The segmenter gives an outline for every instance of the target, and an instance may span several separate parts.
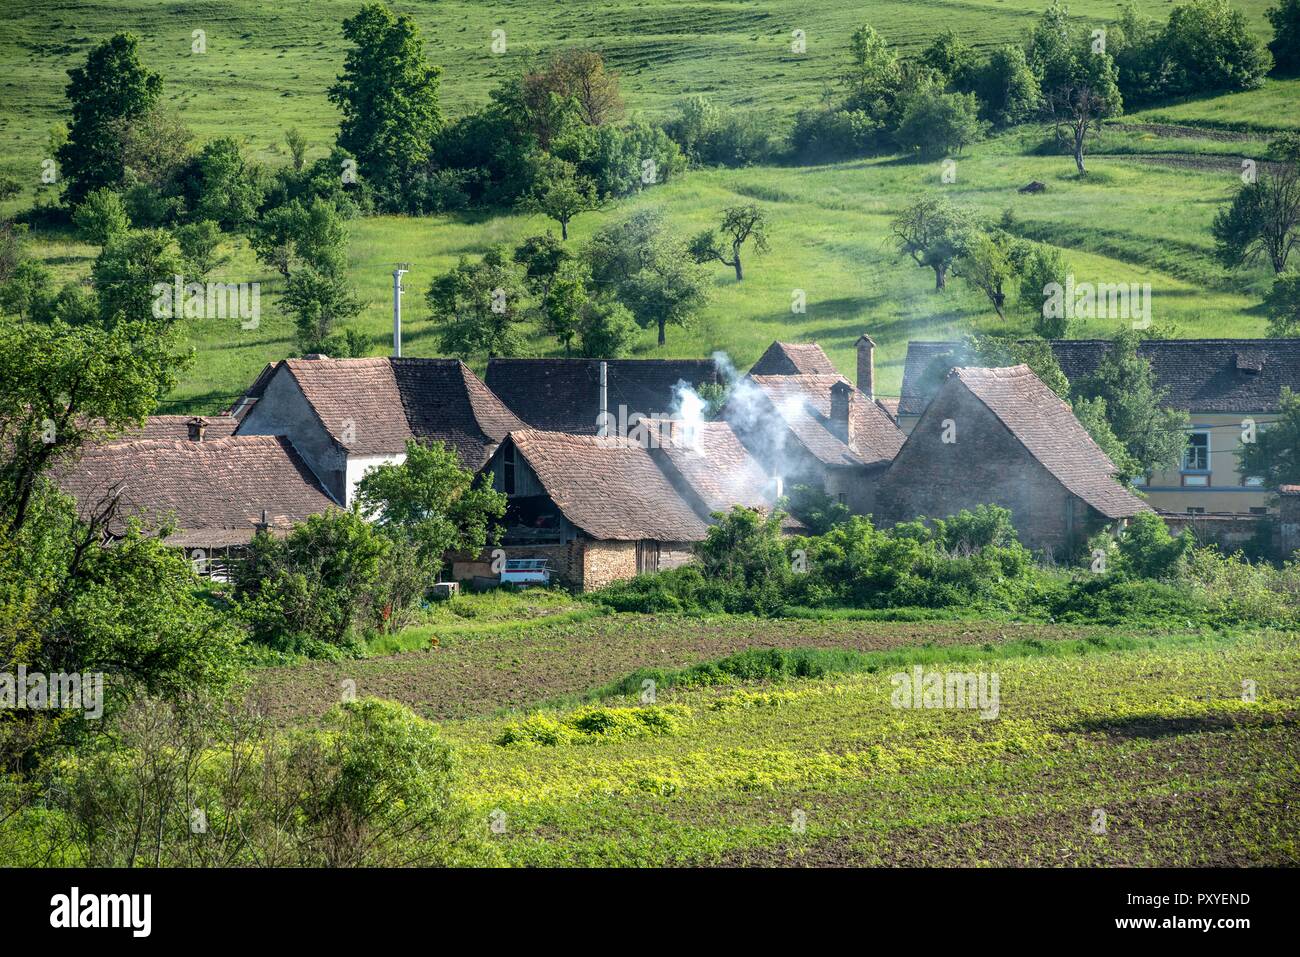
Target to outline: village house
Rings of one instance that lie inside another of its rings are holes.
[[[865,335],[858,339],[858,387],[836,372],[819,345],[774,343],[744,378],[734,385],[722,416],[768,473],[777,477],[786,494],[799,483],[820,489],[858,514],[870,511],[874,484],[906,440],[887,410],[874,399],[873,341]]]
[[[286,435],[335,501],[347,507],[354,501],[357,484],[368,470],[380,464],[404,462],[407,440],[441,441],[458,454],[465,469],[478,470],[488,459],[508,432],[526,427],[462,361],[454,359],[392,358],[330,359],[319,355],[285,360],[268,367],[253,386],[257,394],[236,403],[233,411],[239,416],[238,435]]]
[[[1149,507],[1116,480],[1114,465],[1079,423],[1068,406],[1025,365],[1003,368],[954,368],[913,424],[906,442],[876,485],[872,514],[883,528],[922,517],[942,518],[986,503],[1008,508],[1023,545],[1065,558],[1097,531],[1124,521]]]
[[[724,380],[713,359],[492,358],[488,363],[484,383],[515,415],[534,429],[592,435],[600,431],[601,413],[608,412],[616,426],[608,431],[625,435],[631,430],[633,416],[670,418],[678,412],[680,386],[696,390],[706,384],[718,385]],[[600,391],[602,366],[605,374],[605,392]]]
[[[123,438],[87,446],[76,461],[54,469],[55,482],[73,497],[82,518],[102,515],[113,504],[105,532],[118,538],[125,533],[128,521],[137,520],[146,533],[165,531],[166,544],[185,550],[201,573],[219,573],[226,560],[242,551],[260,528],[281,535],[296,523],[330,508],[334,503],[313,472],[285,436],[231,435],[232,422],[220,417],[157,416]],[[185,426],[184,437],[175,437],[178,425]]]
[[[1264,515],[1276,509],[1275,498],[1255,480],[1245,479],[1239,471],[1237,454],[1242,442],[1277,418],[1282,387],[1300,391],[1300,339],[1161,339],[1141,342],[1137,353],[1149,361],[1158,387],[1166,391],[1167,405],[1187,411],[1191,419],[1187,448],[1179,467],[1139,478],[1136,482],[1156,510],[1205,517],[1204,525],[1219,514],[1225,517],[1221,525],[1240,525],[1230,520],[1233,515]],[[904,431],[912,431],[941,383],[947,368],[960,361],[959,342],[909,342],[900,399],[899,424]],[[1049,343],[1065,376],[1073,382],[1093,374],[1110,345],[1108,340],[1053,340]]]

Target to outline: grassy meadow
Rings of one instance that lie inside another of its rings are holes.
[[[1210,220],[1235,187],[1242,157],[1262,157],[1269,132],[1300,127],[1300,82],[1270,80],[1261,90],[1162,106],[1120,119],[1094,145],[1089,178],[1078,180],[1069,159],[1047,148],[1049,131],[1028,127],[979,144],[958,158],[956,183],[943,184],[940,166],[885,157],[830,165],[693,171],[628,201],[577,217],[570,242],[577,245],[603,222],[643,204],[659,205],[685,235],[711,224],[726,205],[757,201],[773,220],[772,252],[750,259],[743,284],[718,266],[713,299],[690,329],[671,329],[662,350],[647,329],[633,354],[681,358],[726,350],[743,369],[775,338],[819,341],[843,373],[854,374],[853,341],[865,330],[878,342],[878,392],[897,393],[907,341],[1000,328],[984,299],[958,282],[936,295],[930,274],[895,254],[887,230],[891,216],[922,192],[943,190],[990,218],[1011,210],[1020,234],[1062,247],[1079,280],[1151,283],[1155,323],[1175,336],[1262,335],[1266,324],[1257,305],[1269,278],[1262,270],[1228,274],[1211,258]],[[1018,39],[1042,9],[1041,2],[884,3],[866,10],[848,1],[771,3],[453,3],[395,4],[422,23],[430,59],[443,67],[443,107],[452,117],[478,105],[501,78],[555,49],[584,44],[600,50],[619,71],[629,109],[662,118],[680,96],[697,92],[768,116],[779,131],[799,107],[813,105],[833,83],[853,27],[868,20],[908,54],[946,26],[981,48]],[[94,40],[118,28],[137,32],[145,62],[165,76],[167,99],[201,138],[235,133],[266,163],[287,162],[283,131],[297,125],[312,143],[309,160],[328,148],[338,118],[324,92],[343,62],[342,22],[356,2],[257,4],[235,1],[187,4],[82,2],[15,11],[0,34],[0,62],[6,76],[0,101],[0,169],[35,183],[50,126],[62,119],[64,75]],[[380,215],[353,223],[350,276],[367,306],[355,325],[373,338],[373,355],[390,349],[392,264],[410,261],[404,312],[406,355],[440,354],[423,295],[433,277],[465,257],[552,227],[543,217],[480,212],[413,219]],[[227,264],[212,278],[262,283],[262,322],[254,331],[216,320],[192,322],[188,331],[198,361],[168,402],[168,411],[215,412],[240,393],[265,362],[296,353],[292,322],[278,308],[279,277],[255,261],[243,240],[229,242]],[[97,251],[66,231],[48,231],[34,236],[35,252],[63,278],[85,278]],[[1116,17],[1120,3],[1072,3],[1071,12],[1087,22]],[[1265,0],[1238,3],[1263,37]],[[536,334],[530,348],[537,355],[557,354],[556,343]],[[790,30],[807,33],[807,53],[789,52]],[[1041,195],[1019,195],[1016,188],[1036,178],[1049,186]],[[190,53],[191,31],[205,30],[207,53]],[[1077,335],[1109,335],[1113,322],[1079,327]],[[506,30],[506,53],[491,53],[494,29]],[[790,310],[795,289],[806,295],[806,312]],[[0,211],[12,212],[32,200],[27,192]],[[1151,16],[1163,16],[1164,4],[1138,3]],[[1012,313],[1010,329],[1026,328],[1025,316]]]

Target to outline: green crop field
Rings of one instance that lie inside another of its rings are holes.
[[[1300,692],[1295,635],[1262,633],[1236,636],[1202,632],[1139,635],[1121,630],[982,622],[910,624],[622,617],[515,632],[450,635],[439,649],[354,662],[271,669],[258,677],[262,696],[291,708],[280,719],[302,721],[337,697],[338,681],[350,676],[360,693],[395,698],[443,721],[440,732],[456,747],[464,792],[509,863],[554,866],[726,864],[792,865],[1293,865],[1300,862],[1300,822],[1293,812],[1300,762],[1296,739]],[[996,720],[972,710],[891,707],[892,676],[918,665],[929,671],[998,674],[1000,704]],[[676,668],[750,648],[806,648],[816,676],[773,681],[736,679],[708,686],[671,678]],[[630,693],[577,704],[590,691],[631,672]],[[638,667],[661,676],[654,703],[646,704]],[[538,710],[519,707],[528,697],[572,702]],[[1244,700],[1244,681],[1253,682],[1254,700]]]
[[[699,170],[574,221],[570,243],[578,244],[603,222],[641,205],[658,205],[684,234],[713,223],[723,206],[750,201],[762,204],[773,222],[772,251],[752,260],[743,284],[718,267],[713,299],[689,329],[671,328],[664,349],[646,331],[634,351],[638,356],[698,356],[725,349],[742,368],[775,338],[820,341],[842,371],[853,374],[852,342],[865,329],[877,340],[880,392],[897,393],[906,341],[1000,328],[984,300],[959,283],[936,295],[928,273],[895,254],[888,236],[889,218],[921,192],[942,190],[990,218],[1011,210],[1022,235],[1061,247],[1079,280],[1150,283],[1155,324],[1175,336],[1262,335],[1266,324],[1258,305],[1269,278],[1262,269],[1227,273],[1213,260],[1208,225],[1237,183],[1241,157],[1262,157],[1269,132],[1300,127],[1300,82],[1271,80],[1261,90],[1162,106],[1121,119],[1094,146],[1089,179],[1076,180],[1069,158],[1044,152],[1047,130],[1025,128],[977,145],[958,158],[956,183],[942,184],[939,166],[883,158],[821,166]],[[726,3],[397,3],[424,27],[429,59],[443,67],[443,107],[453,117],[481,104],[491,86],[532,59],[567,46],[594,46],[619,70],[630,108],[661,118],[682,95],[697,92],[771,116],[774,130],[832,85],[853,27],[868,20],[908,54],[946,27],[982,48],[1021,37],[1044,5],[1019,0],[1005,3]],[[120,28],[139,34],[144,62],[164,75],[168,100],[200,137],[234,134],[267,163],[287,162],[282,132],[292,125],[306,132],[316,157],[331,144],[338,117],[323,92],[340,68],[344,48],[339,26],[357,3],[65,3],[13,11],[0,31],[0,169],[34,185],[0,212],[13,212],[31,200],[50,127],[63,119],[65,70],[79,62],[91,43]],[[389,350],[392,264],[410,261],[404,319],[407,355],[439,354],[423,295],[431,279],[458,259],[548,228],[544,219],[503,212],[421,218],[373,216],[354,222],[349,275],[367,306],[354,325],[371,337],[374,355]],[[239,394],[266,361],[294,354],[293,323],[278,307],[279,277],[255,261],[243,240],[230,241],[228,264],[213,278],[262,283],[263,308],[260,328],[244,331],[231,322],[198,320],[187,328],[198,362],[167,403],[170,411],[215,411]],[[36,234],[35,253],[63,279],[87,276],[95,250],[64,230]],[[1072,3],[1070,12],[1088,23],[1116,17],[1120,3]],[[1239,4],[1260,36],[1266,34],[1262,0]],[[536,334],[529,345],[536,355],[557,354],[556,343]],[[1084,323],[1077,335],[1109,335],[1113,322]],[[789,52],[790,31],[807,33],[807,54]],[[1020,195],[1016,188],[1036,178],[1049,186],[1041,195]],[[207,53],[190,53],[191,32],[206,32]],[[506,53],[491,53],[492,30],[506,30]],[[790,310],[796,289],[806,295],[806,313]],[[1143,11],[1161,17],[1166,5],[1140,2]]]

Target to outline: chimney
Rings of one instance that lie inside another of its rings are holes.
[[[830,407],[830,429],[842,442],[849,443],[849,427],[850,413],[854,389],[847,381],[841,380],[831,386]]]
[[[857,356],[857,388],[869,399],[874,399],[874,353],[875,343],[868,335],[862,334],[856,342]]]
[[[607,362],[603,360],[599,364],[598,419],[598,435],[604,437],[614,434],[614,430],[610,429],[608,410]]]
[[[187,421],[188,439],[193,442],[202,442],[208,423],[206,419],[200,416],[196,416]]]
[[[270,526],[267,510],[264,508],[261,513],[261,517],[260,521],[254,523],[254,528],[260,532],[269,532]]]

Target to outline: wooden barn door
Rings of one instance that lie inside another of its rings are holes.
[[[659,542],[652,540],[638,540],[636,547],[636,558],[637,574],[656,573],[659,569]]]

